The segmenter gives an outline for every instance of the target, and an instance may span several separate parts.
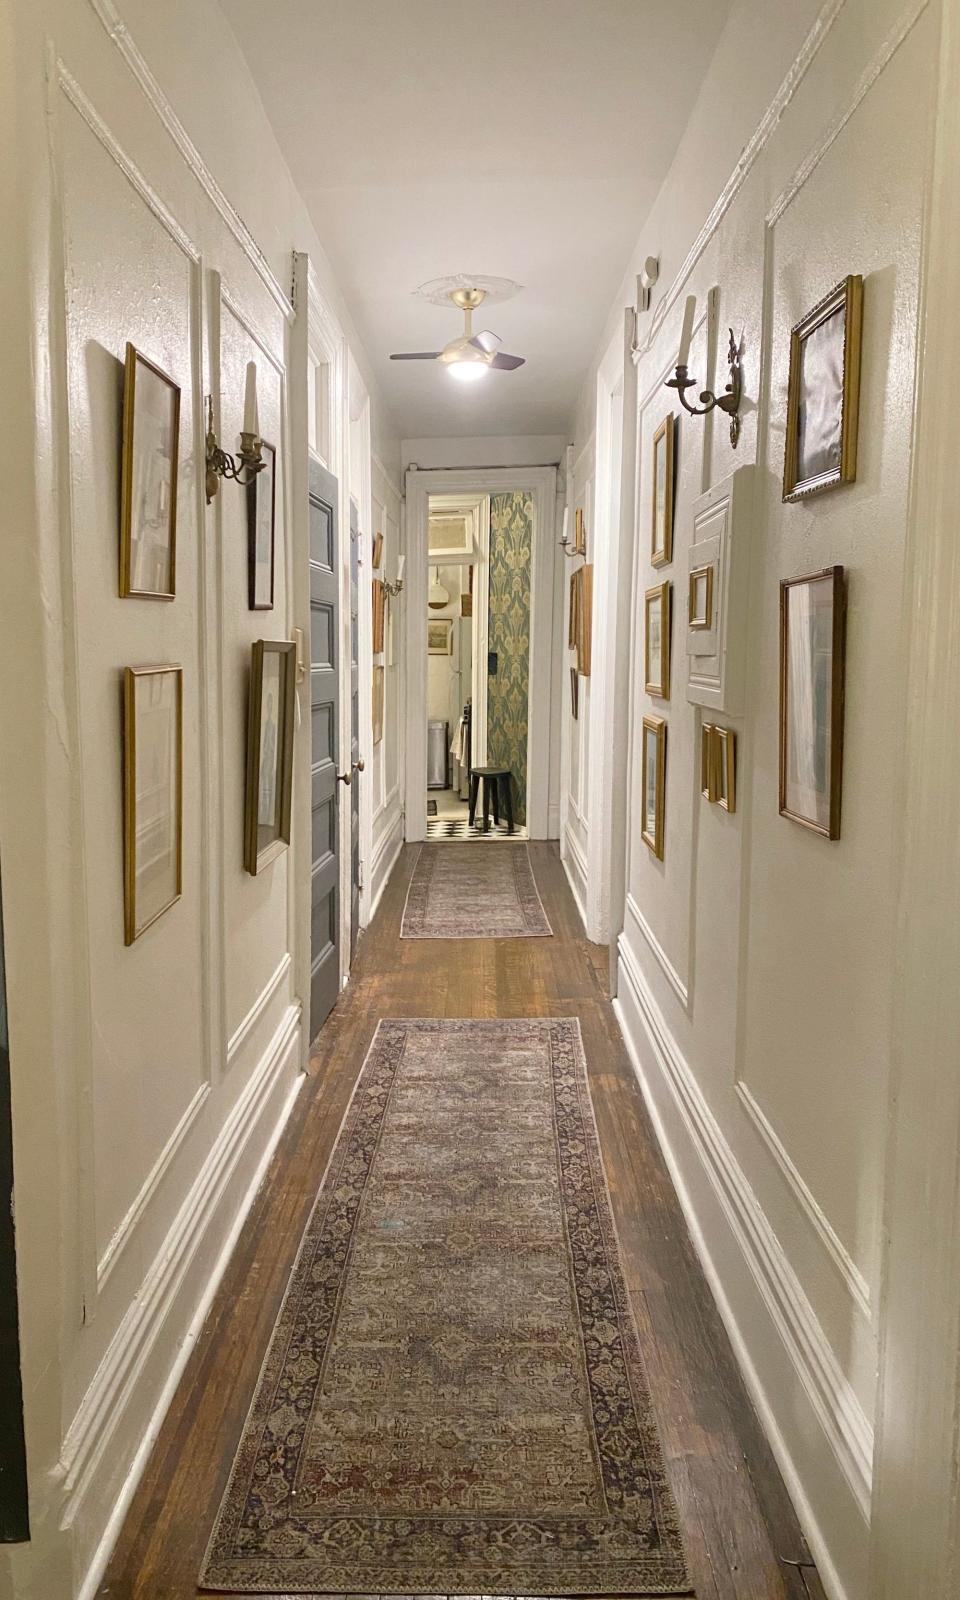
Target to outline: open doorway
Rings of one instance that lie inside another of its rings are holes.
[[[431,839],[526,838],[530,667],[531,568],[534,516],[531,493],[520,488],[497,493],[431,494],[428,501],[426,617],[427,692],[426,697],[426,836]]]
[[[406,701],[405,829],[407,839],[461,839],[547,838],[558,816],[559,774],[555,679],[556,475],[554,468],[410,469],[407,474]],[[500,775],[478,780],[477,768],[496,768]],[[489,796],[489,827],[483,830],[484,800]],[[469,814],[474,793],[477,806],[472,826]]]

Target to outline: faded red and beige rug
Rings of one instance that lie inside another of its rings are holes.
[[[465,843],[428,844],[421,849],[408,891],[401,927],[401,937],[466,939],[550,936],[552,931],[539,896],[526,844],[473,841]]]
[[[203,1568],[203,1587],[260,1594],[677,1595],[691,1593],[674,1506],[668,1489],[617,1248],[577,1020],[381,1020],[319,1192],[264,1365]]]

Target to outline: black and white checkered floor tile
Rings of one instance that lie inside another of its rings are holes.
[[[429,841],[441,839],[454,840],[506,838],[521,839],[525,837],[525,830],[516,827],[512,835],[508,835],[506,825],[502,823],[497,827],[492,824],[488,833],[484,834],[480,827],[470,827],[468,816],[458,817],[442,816],[444,817],[428,817],[426,823],[426,836]]]

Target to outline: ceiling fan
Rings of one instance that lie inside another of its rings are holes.
[[[449,342],[441,351],[393,353],[390,360],[438,360],[447,366],[453,376],[464,381],[479,379],[488,369],[513,370],[523,365],[525,358],[500,352],[501,339],[491,331],[484,331],[474,334],[472,327],[473,312],[482,304],[487,294],[486,289],[471,287],[458,287],[450,292],[447,298],[464,313],[465,323],[463,335]]]

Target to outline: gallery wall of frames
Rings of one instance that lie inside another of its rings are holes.
[[[2,598],[4,657],[17,700],[3,699],[4,884],[12,1056],[24,1405],[31,1478],[32,1542],[18,1554],[37,1593],[78,1593],[185,1352],[297,1090],[307,1046],[301,1015],[299,862],[309,861],[309,706],[296,715],[295,629],[308,627],[306,497],[293,466],[306,460],[308,319],[291,300],[294,244],[314,262],[324,329],[328,461],[349,494],[345,387],[350,333],[343,306],[236,46],[223,46],[223,16],[209,0],[165,5],[162,27],[145,8],[41,0],[19,13],[7,57],[21,190],[5,241],[4,326],[24,331],[8,348],[8,443],[16,439],[16,506]],[[206,480],[207,433],[235,464],[248,433],[261,440],[256,478]],[[194,92],[195,38],[220,38],[217,71]],[[397,455],[370,382],[373,447]]]
[[[700,1244],[813,1545],[837,1592],[865,1600],[877,1346],[875,1328],[891,1028],[888,988],[893,959],[905,671],[902,617],[925,162],[924,90],[936,36],[930,17],[902,26],[902,6],[847,3],[836,24],[811,34],[801,76],[776,85],[776,115],[759,118],[748,160],[731,162],[723,201],[695,213],[670,178],[637,252],[660,257],[660,280],[636,322],[634,366],[637,386],[626,906],[618,953],[617,1012]],[[702,415],[701,390],[724,394],[731,328],[743,382],[735,427],[720,407]],[[579,439],[588,440],[598,408],[593,377],[581,401]],[[693,151],[681,146],[675,171],[689,175]],[[604,730],[590,727],[592,764]],[[680,397],[678,366],[692,382]],[[688,225],[678,239],[676,206]]]

